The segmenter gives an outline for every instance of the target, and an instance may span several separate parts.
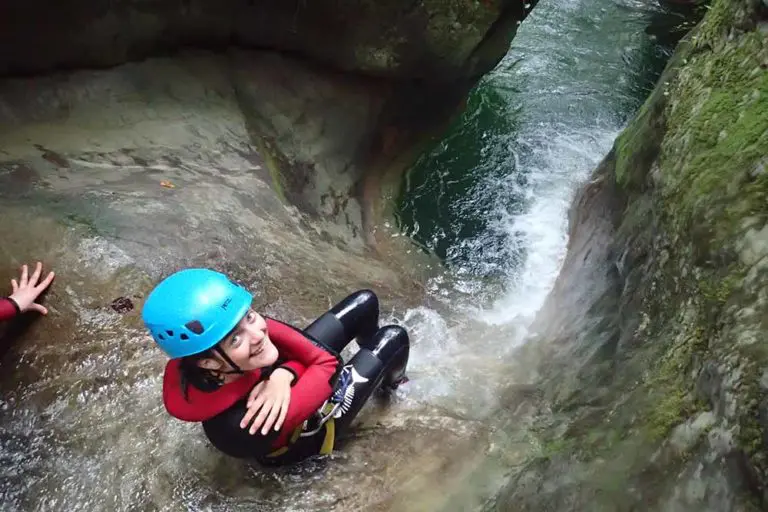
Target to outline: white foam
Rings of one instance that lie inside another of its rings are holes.
[[[497,325],[511,322],[528,323],[541,307],[559,272],[567,247],[567,214],[575,189],[588,175],[596,167],[617,134],[617,128],[602,127],[588,131],[577,130],[567,134],[556,135],[545,129],[533,136],[541,142],[549,141],[541,150],[534,153],[531,161],[522,163],[531,167],[528,195],[530,206],[518,215],[508,216],[504,227],[510,240],[521,241],[526,253],[523,266],[513,271],[506,293],[493,303],[491,308],[478,311],[480,319],[490,324]]]

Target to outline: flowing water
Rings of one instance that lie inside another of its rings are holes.
[[[429,310],[409,311],[404,322],[420,334],[412,365],[415,376],[409,395],[423,401],[439,402],[470,417],[488,419],[499,412],[498,397],[501,382],[514,383],[514,376],[508,375],[509,357],[526,339],[527,329],[556,279],[567,243],[567,211],[576,187],[585,181],[611,147],[613,141],[651,91],[674,47],[683,18],[662,10],[655,2],[626,0],[542,1],[523,25],[502,63],[477,86],[469,98],[467,109],[436,147],[422,156],[404,178],[397,215],[401,232],[410,236],[423,251],[436,255],[444,264],[443,271],[430,282],[430,292],[451,311],[446,321]]]
[[[112,315],[91,315],[83,304],[82,332],[112,330],[119,347],[107,351],[81,339],[75,348],[62,344],[18,363],[58,369],[41,371],[30,383],[3,395],[0,405],[0,499],[5,510],[349,510],[357,503],[381,503],[403,491],[391,482],[404,482],[427,467],[442,468],[441,453],[450,451],[445,443],[474,438],[497,412],[497,394],[513,349],[525,341],[526,329],[556,277],[566,244],[566,213],[572,193],[608,151],[616,135],[648,94],[669,53],[645,32],[660,11],[651,0],[542,0],[521,28],[505,60],[471,93],[467,109],[437,146],[422,157],[405,178],[398,216],[401,229],[426,251],[435,253],[445,264],[427,283],[431,306],[385,312],[385,320],[406,324],[414,341],[410,371],[411,379],[378,417],[385,434],[369,434],[368,427],[348,451],[334,455],[331,468],[306,467],[278,472],[262,471],[214,454],[197,429],[167,418],[158,399],[162,362],[138,329],[126,334]],[[426,511],[439,505],[426,502],[406,507]],[[94,257],[99,247],[83,247],[82,257]],[[428,484],[438,489],[450,483],[415,483],[410,492]],[[430,437],[431,428],[445,438]],[[454,439],[439,427],[451,429]]]
[[[542,304],[557,275],[566,247],[567,208],[577,185],[583,182],[608,152],[617,134],[647,97],[672,50],[648,34],[659,20],[678,19],[662,12],[654,2],[625,0],[569,0],[557,2],[544,0],[521,27],[505,59],[472,91],[466,111],[434,149],[423,155],[404,178],[398,212],[400,229],[426,251],[436,254],[444,263],[444,271],[431,281],[430,291],[451,308],[453,329],[426,329],[436,333],[435,339],[453,338],[469,352],[478,351],[478,344],[495,355],[505,354],[525,339],[525,328]],[[481,325],[488,335],[482,338],[471,334]],[[434,397],[436,391],[419,390],[418,396]],[[451,365],[451,357],[437,357],[448,369]],[[426,311],[410,312],[410,316],[422,319]],[[429,381],[436,389],[447,384]],[[433,366],[434,354],[425,357]],[[467,375],[453,372],[457,380]]]

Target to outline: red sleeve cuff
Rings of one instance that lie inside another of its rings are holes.
[[[294,386],[298,381],[302,374],[304,373],[305,369],[304,365],[303,365],[297,361],[288,361],[278,366],[278,368],[282,368],[291,372],[295,376],[290,386]]]
[[[16,302],[9,298],[2,298],[0,301],[0,321],[8,320],[14,317],[21,312]]]

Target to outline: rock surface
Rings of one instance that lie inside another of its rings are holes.
[[[228,0],[152,1],[121,0],[117,2],[6,2],[0,9],[0,76],[45,73],[61,69],[102,68],[161,55],[177,55],[192,48],[214,52],[216,60],[203,73],[219,72],[235,94],[247,119],[249,135],[270,169],[281,198],[326,224],[324,229],[369,245],[376,244],[376,226],[387,206],[380,193],[386,175],[396,179],[415,154],[416,148],[445,124],[475,82],[502,59],[519,25],[536,3],[508,0],[432,1],[375,3],[365,0],[339,2],[319,1]],[[155,83],[153,71],[174,82],[173,73],[190,62],[182,53],[178,63],[169,62],[170,71],[157,61],[137,68],[134,87]],[[117,77],[132,74],[118,71]]]
[[[768,214],[768,174],[764,173],[768,151],[768,62],[767,11],[760,1],[714,1],[703,22],[682,41],[651,96],[575,200],[571,214],[569,251],[557,284],[539,317],[537,338],[518,355],[519,362],[540,362],[529,378],[540,393],[537,418],[529,428],[532,438],[528,462],[519,465],[505,491],[487,508],[502,510],[591,510],[748,511],[765,509],[768,503],[768,425],[765,404],[768,364],[765,335],[768,330],[768,245],[766,241]]]
[[[233,46],[293,53],[341,70],[362,74],[439,82],[478,77],[490,70],[504,54],[519,22],[536,3],[511,0],[424,0],[413,2],[373,2],[369,0],[333,1],[275,0],[156,0],[150,1],[122,0],[106,3],[91,0],[54,2],[13,0],[4,3],[0,12],[0,75],[43,72],[54,69],[110,66],[192,46],[207,49],[219,49]]]

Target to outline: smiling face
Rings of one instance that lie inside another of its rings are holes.
[[[275,363],[278,357],[277,349],[270,339],[267,330],[267,325],[265,319],[250,308],[233,331],[218,344],[237,367],[243,371],[253,370],[269,366]],[[208,358],[201,360],[198,364],[203,368],[210,370],[224,372],[234,370],[229,364],[214,351],[215,358]]]

